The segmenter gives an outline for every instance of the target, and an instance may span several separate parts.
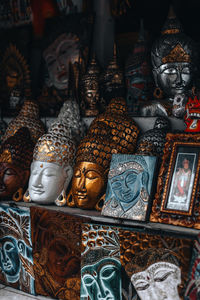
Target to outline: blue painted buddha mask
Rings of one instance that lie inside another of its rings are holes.
[[[121,277],[121,266],[120,262],[116,259],[107,257],[100,260],[93,264],[87,265],[82,268],[82,289],[84,289],[89,297],[94,300],[103,299],[115,300],[120,298],[121,292],[121,283],[120,285]]]
[[[139,156],[132,161],[121,163],[118,164],[116,168],[112,169],[109,173],[110,185],[113,193],[116,199],[121,205],[124,211],[129,209],[136,204],[139,199],[142,190],[147,192],[148,188],[147,189],[148,184],[149,176],[147,171],[148,167],[145,160]]]

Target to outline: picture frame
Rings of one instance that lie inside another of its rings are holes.
[[[173,134],[169,133],[166,137],[166,141],[161,166],[159,172],[157,186],[157,191],[153,202],[151,215],[149,221],[170,224],[200,229],[199,202],[199,194],[200,184],[199,180],[200,162],[200,137],[198,134],[180,133]]]

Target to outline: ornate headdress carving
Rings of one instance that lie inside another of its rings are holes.
[[[109,173],[108,177],[111,178],[121,174],[127,170],[128,169],[132,169],[138,172],[139,173],[143,172],[144,170],[143,166],[139,163],[135,161],[131,162],[127,162],[123,164],[119,164],[117,168],[113,169],[110,170]]]
[[[1,225],[0,228],[0,238],[7,236],[7,235],[12,236],[18,240],[23,240],[28,246],[32,246],[29,240],[29,234],[30,236],[29,229],[29,216],[21,216],[15,212],[11,209],[8,208],[7,213],[4,210],[0,211],[0,221]]]
[[[108,91],[110,87],[116,86],[119,88],[124,87],[124,78],[123,73],[120,69],[117,63],[116,45],[114,45],[114,51],[113,58],[108,65],[104,73],[102,74],[101,79],[104,85],[106,90],[108,89]]]
[[[23,93],[25,97],[29,97],[30,95],[30,73],[29,68],[25,59],[16,47],[15,45],[11,44],[10,45],[7,49],[6,49],[1,66],[1,77],[6,75],[11,74],[12,71],[15,71],[17,73],[17,77],[18,85],[22,90],[23,88],[24,93]]]
[[[139,252],[137,256],[134,257],[134,261],[127,264],[125,268],[127,273],[130,277],[135,273],[141,272],[145,270],[151,265],[158,262],[162,262],[174,264],[175,266],[179,267],[179,255],[176,253],[168,249],[162,248],[158,249],[154,248],[150,248],[143,251]]]
[[[96,60],[95,56],[93,56],[91,62],[89,64],[87,71],[85,75],[83,75],[82,81],[85,88],[86,89],[95,89],[99,87],[99,79],[100,71],[98,66]],[[94,87],[93,88],[93,83],[96,86]]]
[[[0,150],[0,162],[3,163],[10,163],[14,164],[18,166],[22,169],[29,169],[32,159],[34,144],[31,139],[29,131],[26,127],[22,127],[12,136],[11,136],[6,140],[2,143]]]
[[[41,135],[45,132],[43,123],[42,122],[39,118],[39,109],[37,103],[29,100],[26,100],[23,105],[17,117],[10,122],[5,133],[2,137],[2,141],[5,141],[8,137],[12,136],[22,127],[26,127],[29,129],[33,142],[36,143],[36,142]]]
[[[35,160],[46,162],[56,163],[62,167],[69,165],[73,166],[74,157],[75,151],[75,144],[72,138],[71,132],[69,128],[65,125],[58,121],[53,123],[50,128],[47,134],[45,134],[41,137],[39,139],[34,149],[33,158]]]
[[[182,27],[175,14],[171,6],[170,10],[162,31],[162,34],[159,39],[156,40],[152,48],[152,62],[154,69],[165,63],[176,62],[187,62],[195,64],[197,54],[194,43],[190,38],[183,33]]]
[[[180,44],[177,44],[171,51],[169,54],[162,59],[163,63],[180,62],[191,62],[191,59],[189,55],[184,50],[181,46]]]

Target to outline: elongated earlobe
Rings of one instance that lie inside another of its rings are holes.
[[[67,196],[67,206],[71,207],[75,207],[76,206],[72,195],[72,189],[70,189],[69,194]]]
[[[12,199],[17,202],[22,200],[23,198],[23,188],[20,187],[17,191],[13,194]]]
[[[64,188],[61,193],[57,198],[55,201],[55,204],[58,206],[62,206],[66,205],[67,200],[65,190],[64,192]]]
[[[32,201],[30,197],[29,190],[27,189],[23,197],[23,201],[26,202],[31,202]]]

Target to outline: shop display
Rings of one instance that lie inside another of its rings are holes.
[[[80,296],[81,274],[80,275],[81,263],[81,247],[79,246],[81,242],[81,219],[59,212],[57,212],[36,207],[31,207],[31,224],[33,251],[33,256],[35,279],[35,290],[37,294],[49,297],[70,300],[79,300]]]
[[[29,131],[26,127],[22,127],[12,136],[11,136],[1,144],[0,149],[0,196],[1,200],[6,200],[11,199],[15,201],[20,201],[23,197],[24,189],[28,181],[30,173],[30,167],[32,159],[34,144],[31,139]]]
[[[147,116],[155,116],[159,115],[172,116],[183,118],[185,110],[185,105],[192,88],[195,75],[196,75],[197,51],[194,43],[191,38],[187,37],[183,32],[182,27],[172,10],[170,10],[168,18],[163,28],[161,37],[154,42],[151,52],[154,78],[156,86],[154,96],[160,100],[154,101],[150,104],[144,105],[142,109],[142,115]]]
[[[31,201],[42,204],[48,204],[55,203],[59,206],[65,205],[66,201],[66,193],[65,193],[71,179],[73,171],[73,165],[76,147],[71,135],[71,130],[59,121],[52,124],[47,134],[43,135],[38,141],[34,149],[33,156],[33,161],[31,165],[31,173],[28,186],[28,189],[23,197],[24,201],[30,202]]]
[[[9,123],[5,133],[2,137],[2,142],[4,142],[8,137],[12,136],[22,127],[26,127],[29,129],[32,141],[36,143],[40,136],[42,136],[45,132],[45,128],[43,122],[40,120],[39,115],[39,111],[37,103],[33,101],[27,100],[26,100],[23,105],[17,117],[11,120],[11,122]]]
[[[137,136],[139,131],[134,121],[129,117],[127,113],[125,99],[121,98],[112,99],[105,112],[106,113],[101,114],[93,121],[85,138],[81,142],[77,150],[74,171],[72,182],[72,188],[67,201],[68,206],[74,206],[85,209],[94,209],[101,210],[105,195],[107,179],[111,157],[113,153],[133,153],[136,145]]]
[[[199,151],[200,143],[198,134],[180,133],[178,134],[167,134],[163,157],[158,177],[157,191],[153,203],[152,212],[150,218],[151,222],[158,222],[200,229],[199,202],[199,174],[200,162]]]
[[[126,219],[138,220],[143,221],[147,220],[150,211],[151,199],[151,195],[153,179],[155,174],[156,162],[156,157],[148,156],[113,154],[112,156],[109,173],[108,174],[108,181],[106,193],[105,202],[102,210],[102,214],[104,215]]]
[[[161,9],[155,13],[156,30],[152,30],[144,16],[145,34],[143,24],[139,27],[140,16],[137,3],[130,11],[130,0],[101,0],[96,2],[89,0],[46,0],[41,2],[36,0],[10,0],[0,5],[0,174],[0,283],[30,294],[66,300],[159,300],[198,300],[200,293],[200,202],[200,147],[198,57],[195,42],[183,33],[182,27],[171,8],[159,38],[153,40],[160,28],[159,19],[165,20],[167,11],[162,15]],[[180,2],[175,0],[178,16],[184,21],[178,8]],[[147,41],[153,46],[150,54]],[[147,1],[149,9],[154,4]],[[156,88],[153,92],[153,76]],[[152,71],[149,61],[151,53]],[[146,129],[141,132],[138,125]],[[107,18],[102,15],[102,11],[106,12]],[[106,42],[98,44],[97,40]]]
[[[15,208],[8,205],[0,205],[0,218],[1,222],[0,231],[0,279],[1,283],[21,290],[27,293],[35,295],[35,288],[34,283],[35,277],[33,269],[33,257],[32,253],[31,230],[30,213],[30,209],[26,208]]]

